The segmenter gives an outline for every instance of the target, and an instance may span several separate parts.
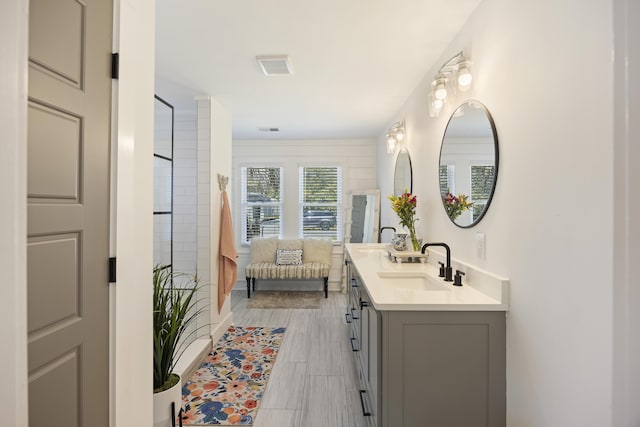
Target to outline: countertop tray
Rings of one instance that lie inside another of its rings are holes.
[[[426,262],[428,256],[428,252],[423,254],[419,251],[399,251],[395,250],[391,244],[386,246],[386,250],[389,256],[392,261],[400,263],[411,262]]]

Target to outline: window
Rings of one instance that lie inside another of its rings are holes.
[[[281,233],[282,189],[281,185],[282,167],[241,167],[241,200],[242,208],[241,212],[242,236],[242,243],[248,243],[253,237],[279,237]]]
[[[340,167],[299,167],[300,194],[299,199],[300,208],[299,215],[300,233],[302,237],[312,237],[336,240],[341,239],[342,232],[341,219],[342,205],[342,172]]]
[[[455,195],[455,164],[449,164],[447,165],[440,165],[439,171],[439,175],[440,193],[443,195],[449,192]]]
[[[472,220],[476,221],[482,213],[491,194],[495,175],[495,166],[491,165],[471,165],[470,168],[471,190],[471,200],[474,204],[473,207],[473,215]]]

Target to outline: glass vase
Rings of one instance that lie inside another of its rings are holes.
[[[412,247],[414,252],[418,252],[421,251],[422,241],[422,239],[417,237],[417,236],[414,230],[410,230],[410,239]]]

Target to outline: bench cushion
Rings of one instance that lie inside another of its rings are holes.
[[[264,263],[251,263],[245,267],[245,271],[246,277],[261,279],[319,279],[328,277],[329,273],[330,265],[322,263],[306,263],[299,265],[277,265],[272,262],[266,262]]]

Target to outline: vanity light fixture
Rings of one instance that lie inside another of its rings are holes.
[[[471,87],[473,81],[473,77],[471,67],[471,62],[461,51],[454,56],[442,65],[436,74],[431,84],[431,90],[429,96],[429,112],[431,117],[438,117],[443,108],[447,98],[458,90],[465,91]]]
[[[406,133],[404,121],[394,123],[388,131],[386,136],[387,138],[386,143],[387,153],[390,154],[394,153],[395,149],[397,143],[403,141]]]

